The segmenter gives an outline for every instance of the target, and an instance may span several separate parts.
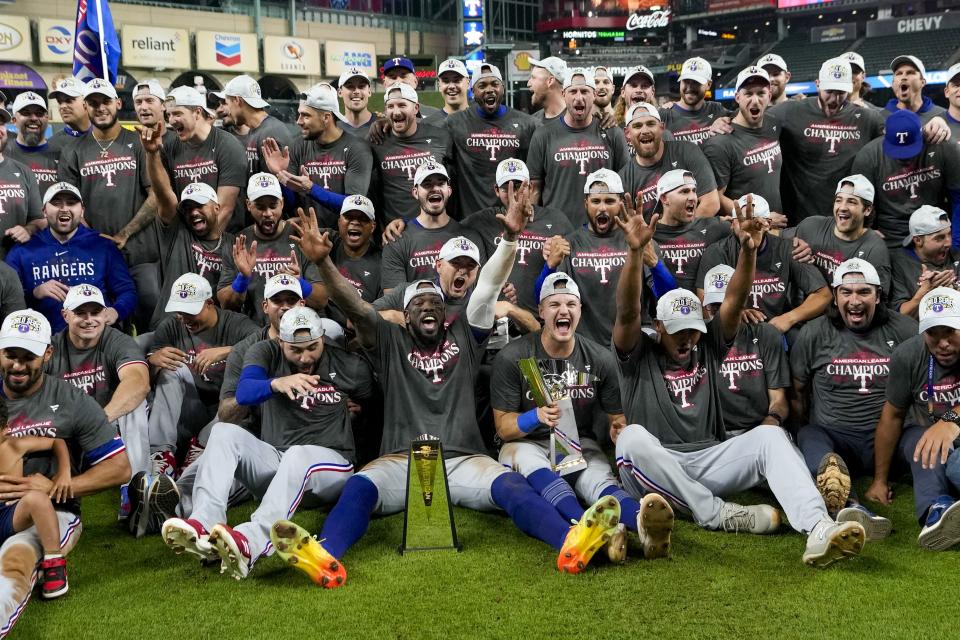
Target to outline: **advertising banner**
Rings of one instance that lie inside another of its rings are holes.
[[[127,67],[144,68],[189,69],[191,65],[189,35],[187,30],[164,28],[153,26],[142,26],[124,25],[121,34],[122,64]]]
[[[197,70],[236,72],[259,72],[259,66],[257,40],[255,34],[245,34],[209,31],[196,31],[196,44]]]
[[[267,36],[263,38],[264,58],[264,72],[269,73],[296,75],[310,75],[319,76],[321,73],[320,42],[312,39],[288,36]]]

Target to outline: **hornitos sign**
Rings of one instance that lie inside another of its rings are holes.
[[[668,27],[672,18],[672,10],[666,9],[642,15],[636,14],[632,14],[627,18],[626,26],[626,30],[659,29]]]

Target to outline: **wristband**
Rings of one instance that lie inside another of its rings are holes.
[[[767,417],[769,417],[774,418],[777,422],[778,426],[783,426],[784,418],[780,415],[777,413],[773,412],[769,412]]]
[[[246,293],[250,283],[250,278],[244,276],[239,272],[231,285],[232,290],[239,294],[244,294]]]
[[[537,428],[541,425],[537,415],[537,409],[532,409],[519,415],[517,419],[517,423],[518,429],[524,433],[529,433]]]
[[[298,280],[301,287],[303,300],[305,300],[310,297],[313,289],[313,285],[302,277],[301,276]]]

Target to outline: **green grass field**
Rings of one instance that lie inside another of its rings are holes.
[[[60,600],[46,603],[35,597],[9,637],[43,640],[95,638],[179,639],[210,638],[492,638],[637,637],[730,638],[918,638],[955,637],[958,554],[926,552],[917,546],[911,498],[906,487],[901,489],[893,508],[882,511],[892,519],[897,530],[889,540],[867,545],[862,557],[821,571],[800,564],[805,538],[791,531],[767,537],[704,531],[687,522],[678,522],[671,560],[647,561],[632,559],[623,567],[599,562],[579,577],[557,574],[554,551],[517,531],[505,516],[455,510],[463,552],[421,552],[400,557],[396,551],[402,533],[402,515],[374,521],[367,535],[346,555],[347,586],[327,592],[273,557],[261,561],[248,579],[240,583],[169,551],[157,536],[136,540],[121,532],[113,520],[114,498],[105,494],[85,501],[85,531],[69,565],[71,592]],[[312,510],[298,515],[298,522],[316,532],[324,515]],[[235,523],[248,516],[252,504],[230,511]]]

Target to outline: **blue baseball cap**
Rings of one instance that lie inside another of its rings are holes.
[[[386,61],[383,66],[383,70],[384,74],[395,68],[401,67],[415,73],[415,68],[413,63],[410,59],[403,57],[394,57],[396,58],[391,58]]]
[[[923,145],[922,130],[922,124],[920,118],[912,111],[902,109],[895,112],[886,119],[883,149],[885,155],[898,160],[905,160],[914,157],[920,153]]]

